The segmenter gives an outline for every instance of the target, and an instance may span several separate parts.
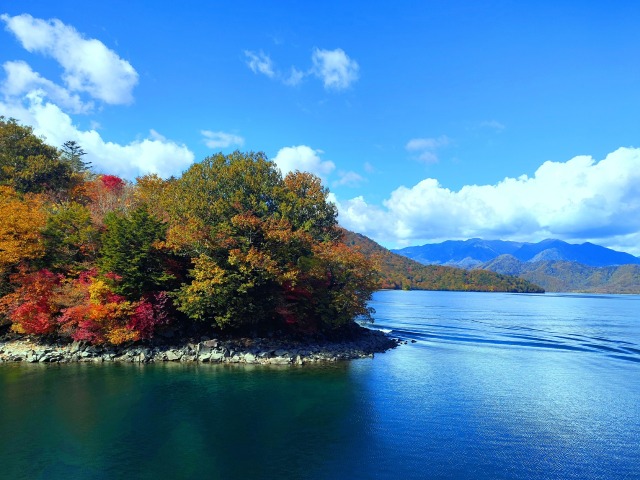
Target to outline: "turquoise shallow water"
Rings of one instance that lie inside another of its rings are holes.
[[[413,342],[372,358],[321,367],[237,367],[209,365],[0,365],[0,478],[23,479],[294,478],[325,479],[379,478],[640,479],[640,296],[517,295],[466,293],[385,291],[375,294],[376,326]]]

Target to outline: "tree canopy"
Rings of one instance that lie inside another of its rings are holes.
[[[215,154],[193,165],[178,178],[164,179],[148,174],[131,183],[111,174],[92,174],[82,159],[86,152],[75,141],[66,142],[59,151],[34,135],[32,129],[2,118],[0,124],[0,272],[4,280],[0,295],[0,314],[16,332],[65,336],[94,343],[119,343],[149,338],[164,329],[197,327],[233,331],[280,330],[303,333],[333,330],[360,318],[371,318],[367,303],[376,285],[372,278],[373,266],[365,256],[342,243],[335,206],[328,201],[328,190],[311,173],[295,172],[283,177],[278,168],[262,153]]]

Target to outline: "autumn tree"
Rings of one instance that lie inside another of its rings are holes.
[[[350,257],[348,247],[338,241],[341,235],[337,227],[335,207],[327,201],[328,192],[312,174],[296,172],[283,180],[277,167],[261,154],[243,154],[236,152],[229,156],[217,155],[191,167],[171,188],[170,223],[169,242],[174,248],[193,259],[190,281],[185,283],[175,295],[178,308],[193,320],[214,320],[217,326],[228,328],[256,327],[277,328],[287,325],[309,329],[332,328],[346,323],[358,315],[367,315],[366,303],[373,289],[365,273],[359,275],[350,269],[371,269],[365,259],[355,253]],[[350,288],[343,296],[337,294],[341,287]]]
[[[40,197],[31,195],[21,196],[12,187],[0,186],[0,273],[8,270],[22,262],[34,260],[42,257],[45,252],[44,241],[41,233],[46,221],[46,216],[42,208],[42,201]]]

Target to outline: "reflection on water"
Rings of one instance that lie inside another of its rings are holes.
[[[348,364],[315,369],[239,368],[209,365],[172,365],[123,365],[3,366],[0,372],[2,386],[0,420],[3,434],[0,443],[0,452],[5,478],[125,478],[155,478],[261,478],[279,474],[285,465],[290,478],[303,478],[328,456],[335,455],[334,444],[345,433],[355,444],[360,435],[357,422],[346,422],[353,408],[354,390],[348,376]]]
[[[1,365],[0,372],[0,455],[3,478],[84,479],[144,478],[272,478],[303,479],[402,478],[555,479],[640,478],[640,319],[640,297],[481,294],[436,292],[377,292],[372,303],[377,310],[375,327],[389,329],[403,338],[417,341],[373,358],[323,367],[275,368],[204,365]]]

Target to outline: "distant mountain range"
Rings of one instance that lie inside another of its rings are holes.
[[[392,251],[426,265],[443,265],[469,269],[482,269],[520,277],[541,286],[548,291],[569,291],[608,293],[640,293],[640,258],[590,243],[572,244],[559,240],[550,239],[537,243],[527,243],[492,240],[471,239],[466,241],[447,241],[442,243],[404,248]]]
[[[437,265],[424,265],[403,256],[395,254],[363,235],[344,230],[344,242],[351,246],[355,246],[377,264],[379,287],[385,289],[439,290],[454,291],[482,291],[528,293],[544,293],[541,287],[521,278],[485,270],[468,270],[452,267]]]
[[[511,255],[522,262],[555,261],[568,261],[596,267],[632,264],[640,264],[640,258],[627,253],[617,251],[590,243],[576,244],[570,244],[561,240],[549,239],[536,243],[528,243],[494,240],[471,239],[464,241],[447,241],[440,243],[409,247],[391,251],[425,264],[444,265],[465,268],[470,268],[478,266],[505,254]]]

